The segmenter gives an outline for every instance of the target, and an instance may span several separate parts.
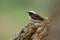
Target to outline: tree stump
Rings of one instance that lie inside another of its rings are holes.
[[[21,32],[19,32],[12,37],[11,38],[10,40],[47,40],[48,32],[50,27],[50,23],[48,19],[46,19],[43,21],[38,25],[36,25],[32,23],[29,23],[26,27],[25,25],[25,29],[24,27]]]

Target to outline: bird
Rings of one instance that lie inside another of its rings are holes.
[[[39,15],[34,11],[28,11],[29,17],[29,21],[30,19],[31,23],[35,23],[33,24],[37,25],[39,24],[45,19]]]
[[[33,40],[31,38],[36,31],[41,25],[40,25],[42,21],[46,20],[45,19],[39,15],[34,11],[28,11],[29,20],[32,22],[30,23],[23,28],[22,29],[21,31],[16,34],[16,35],[11,38],[11,40],[30,40],[28,39]],[[37,27],[37,25],[38,25],[38,26]]]

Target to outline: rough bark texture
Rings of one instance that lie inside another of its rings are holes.
[[[24,27],[28,29],[26,33],[24,34],[23,35],[22,31],[17,33],[18,34],[14,34],[16,35],[14,36],[9,40],[47,40],[48,33],[50,26],[49,20],[47,19],[46,19],[41,23],[39,24],[41,25],[35,25],[32,23],[30,23],[26,26]]]

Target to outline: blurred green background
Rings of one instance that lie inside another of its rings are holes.
[[[12,36],[17,32],[19,31],[26,25],[30,22],[29,20],[27,11],[34,10],[35,11],[40,15],[44,17],[47,17],[49,15],[48,12],[49,5],[50,1],[48,0],[0,0],[0,40],[9,40],[11,36]]]

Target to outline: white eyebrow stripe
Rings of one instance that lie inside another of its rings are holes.
[[[33,11],[28,11],[34,13],[34,14],[38,14],[37,13]]]

